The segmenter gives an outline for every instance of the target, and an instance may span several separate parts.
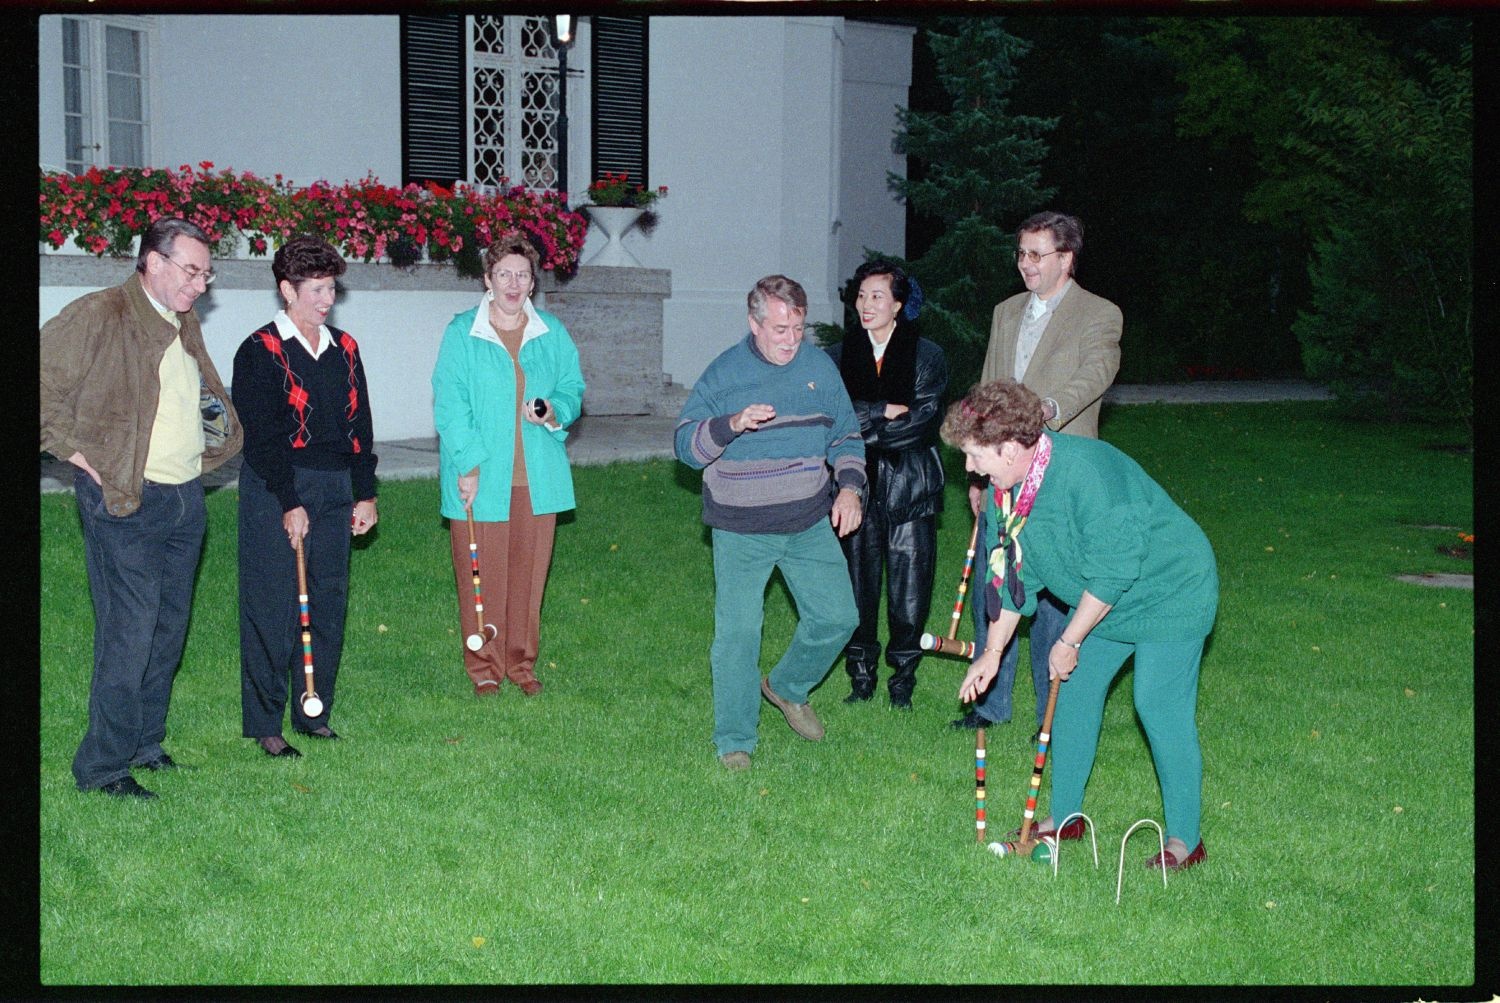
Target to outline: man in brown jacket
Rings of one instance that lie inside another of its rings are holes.
[[[1003,378],[1016,379],[1041,397],[1049,429],[1097,439],[1102,397],[1118,373],[1123,317],[1117,305],[1080,287],[1072,276],[1083,245],[1083,224],[1075,217],[1052,211],[1035,213],[1018,227],[1016,263],[1027,291],[1013,295],[995,307],[981,383]],[[1042,722],[1048,688],[1048,656],[1066,624],[1069,610],[1043,591],[1030,629],[1032,670],[1038,729]],[[990,690],[952,726],[974,728],[1009,721],[1018,645],[1013,639]],[[982,601],[974,601],[976,648],[986,644],[988,623]],[[977,519],[982,509],[984,484],[970,484],[970,502]],[[988,566],[987,556],[980,559],[980,567]]]
[[[135,273],[124,284],[80,297],[43,326],[40,335],[40,449],[72,462],[95,622],[88,728],[72,763],[79,790],[99,789],[115,796],[156,797],[131,777],[132,766],[154,771],[177,766],[161,747],[172,683],[182,655],[206,519],[201,474],[222,464],[241,448],[242,432],[234,409],[208,354],[193,304],[213,280],[207,233],[183,219],[162,218],[142,238]]]

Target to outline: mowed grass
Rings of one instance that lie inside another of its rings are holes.
[[[72,497],[43,496],[41,507],[40,981],[52,985],[731,983],[1466,985],[1474,979],[1474,610],[1472,592],[1404,584],[1395,574],[1473,570],[1436,549],[1473,530],[1472,456],[1443,450],[1443,430],[1343,423],[1322,404],[1120,407],[1106,413],[1103,435],[1136,457],[1203,526],[1216,547],[1223,587],[1218,623],[1203,663],[1200,708],[1208,864],[1162,882],[1139,865],[1156,838],[1142,831],[1128,844],[1122,897],[1114,903],[1120,838],[1135,820],[1162,816],[1149,750],[1133,712],[1129,666],[1114,687],[1085,804],[1101,834],[1097,871],[1084,844],[1066,844],[1058,873],[975,846],[973,733],[950,730],[962,662],[925,659],[910,714],[876,701],[851,707],[841,661],[812,699],[829,732],[821,744],[799,740],[767,706],[752,770],[731,775],[714,760],[707,654],[712,634],[712,568],[695,473],[666,460],[576,470],[580,509],[560,522],[544,614],[540,697],[476,701],[461,668],[458,603],[433,481],[384,484],[378,532],[354,551],[348,630],[333,723],[342,742],[298,741],[302,760],[271,760],[240,734],[234,491],[214,492],[192,626],[164,744],[185,770],[141,778],[162,797],[142,805],[75,791],[68,764],[85,727],[92,621]],[[988,732],[988,786],[992,836],[1019,824],[1031,764],[1030,683],[1019,673],[1016,722]],[[930,629],[945,632],[971,524],[956,475],[949,488]],[[787,591],[772,578],[761,661],[769,669],[795,624]]]

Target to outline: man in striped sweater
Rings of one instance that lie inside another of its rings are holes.
[[[711,662],[715,724],[713,741],[722,764],[729,769],[747,769],[756,744],[761,696],[776,706],[799,736],[817,742],[825,732],[808,702],[808,694],[823,680],[859,622],[846,563],[837,539],[859,527],[866,481],[864,448],[859,426],[838,369],[822,350],[802,350],[807,300],[803,287],[783,275],[762,278],[748,296],[750,334],[716,358],[698,380],[675,426],[675,453],[682,462],[703,471],[703,521],[711,528],[716,586],[714,635]],[[779,568],[795,602],[799,621],[790,646],[766,678],[758,676],[765,588],[773,569]]]

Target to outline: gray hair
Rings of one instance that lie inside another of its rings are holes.
[[[155,221],[141,237],[140,248],[136,264],[136,271],[143,274],[147,271],[147,255],[153,251],[169,258],[176,239],[181,236],[200,242],[211,249],[213,241],[201,227],[185,219],[176,217],[162,217]]]
[[[767,314],[767,301],[772,298],[780,300],[792,308],[805,314],[807,310],[807,297],[804,289],[799,283],[783,275],[775,274],[760,279],[748,295],[747,302],[749,312],[758,324],[765,321]]]

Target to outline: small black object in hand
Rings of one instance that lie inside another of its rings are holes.
[[[535,413],[538,418],[545,418],[548,409],[547,402],[542,398],[538,397],[532,400],[532,406]]]

